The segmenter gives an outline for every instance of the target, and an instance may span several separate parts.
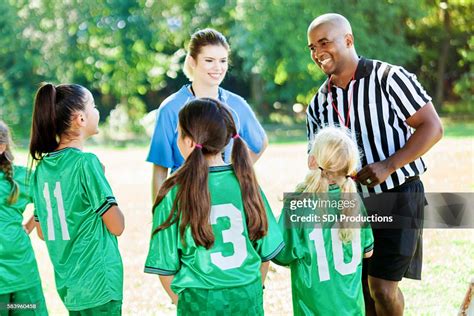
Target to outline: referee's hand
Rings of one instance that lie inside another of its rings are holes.
[[[357,181],[364,185],[365,185],[371,188],[385,181],[394,171],[389,166],[388,162],[385,159],[384,161],[376,162],[365,166],[358,172],[357,177]]]

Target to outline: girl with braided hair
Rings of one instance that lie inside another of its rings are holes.
[[[8,126],[0,120],[0,308],[7,307],[7,309],[12,308],[14,315],[47,315],[47,311],[35,257],[28,234],[31,230],[32,218],[28,222],[27,229],[22,228],[23,215],[26,205],[32,202],[28,187],[27,168],[13,165],[12,142]],[[19,310],[14,309],[16,304],[28,305],[29,309]]]

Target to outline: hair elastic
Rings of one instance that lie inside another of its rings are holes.
[[[345,178],[347,179],[351,178],[352,180],[356,181],[357,177],[356,179],[356,176],[350,175],[346,175]],[[318,166],[318,167],[320,170],[323,176],[325,176],[324,169],[322,167]]]
[[[195,146],[197,148],[202,149],[203,148],[202,144],[196,143]]]
[[[318,166],[318,167],[321,172],[321,176],[323,177],[327,177],[327,173],[325,171],[322,167]]]
[[[240,135],[237,133],[233,135],[232,138],[235,139],[240,138]]]

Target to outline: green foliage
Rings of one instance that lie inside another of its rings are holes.
[[[444,77],[445,99],[450,101],[445,112],[459,111],[461,103],[470,111],[473,103],[473,17],[472,2],[463,0],[450,0],[448,5],[439,0],[416,2],[408,0],[358,1],[335,0],[315,3],[301,0],[162,0],[111,0],[105,1],[83,0],[56,1],[52,0],[18,1],[0,1],[0,117],[12,126],[18,138],[28,138],[34,94],[40,82],[49,81],[55,83],[76,82],[92,90],[104,123],[113,109],[126,114],[127,119],[122,128],[125,134],[143,134],[143,128],[139,122],[146,112],[155,109],[160,102],[187,81],[181,71],[189,36],[198,29],[214,27],[228,37],[232,49],[231,66],[222,86],[249,99],[260,116],[266,121],[303,124],[304,112],[293,112],[293,103],[306,105],[326,77],[312,61],[307,46],[306,30],[309,24],[317,15],[327,12],[339,12],[351,20],[357,51],[361,55],[403,65],[416,74],[432,96],[436,92],[437,72],[442,44],[448,39],[450,46]],[[443,10],[449,10],[450,23],[448,32],[442,18]]]
[[[459,66],[467,69],[457,81],[454,85],[454,91],[458,97],[459,96],[462,101],[461,104],[465,104],[469,107],[468,111],[474,114],[474,87],[473,83],[474,79],[474,36],[471,32],[471,35],[468,41],[468,48],[461,48],[458,50],[460,55],[462,56],[458,63]]]
[[[319,86],[324,81],[325,76],[311,60],[306,37],[307,29],[310,23],[316,16],[328,12],[336,12],[344,15],[351,21],[357,50],[359,54],[372,58],[381,59],[399,64],[403,64],[413,59],[415,52],[409,45],[406,39],[404,28],[399,26],[406,24],[407,20],[419,17],[421,11],[413,1],[399,1],[396,5],[388,1],[364,1],[350,2],[341,0],[325,3],[319,3],[316,7],[313,2],[273,0],[257,1],[246,0],[240,2],[236,10],[236,19],[240,21],[233,30],[233,38],[239,54],[244,61],[244,70],[261,75],[265,81],[264,90],[266,101],[277,100],[285,102],[292,102],[297,101],[307,104]]]
[[[10,126],[17,138],[24,138],[28,136],[28,128],[30,124],[31,110],[31,102],[35,87],[32,83],[41,81],[42,75],[37,71],[40,62],[39,53],[40,48],[29,39],[29,35],[35,32],[33,29],[25,27],[22,20],[19,16],[20,10],[1,0],[0,5],[0,38],[0,119],[5,120]]]
[[[409,66],[410,70],[416,73],[424,85],[428,93],[434,97],[440,87],[444,89],[444,100],[435,100],[442,104],[434,104],[444,112],[443,101],[460,102],[460,105],[467,102],[472,102],[472,83],[473,72],[472,68],[473,44],[472,36],[474,29],[472,22],[474,18],[474,9],[472,1],[460,0],[451,0],[447,1],[439,0],[434,1],[426,0],[419,3],[425,15],[421,18],[416,20],[409,20],[408,42],[417,50],[416,59]],[[441,54],[444,44],[448,44],[447,56],[443,59],[447,66],[445,71],[440,77],[439,70],[441,59]]]

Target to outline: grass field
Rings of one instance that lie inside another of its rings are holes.
[[[306,128],[304,124],[296,124],[288,126],[285,126],[281,124],[266,124],[264,127],[272,143],[281,144],[301,143],[305,143],[307,138],[306,133]],[[448,117],[443,117],[442,119],[444,130],[444,136],[454,138],[466,138],[474,136],[474,120],[471,118],[461,120],[459,119],[455,120]]]
[[[156,276],[143,273],[143,267],[147,251],[151,226],[151,202],[150,193],[151,165],[145,162],[147,148],[111,149],[92,148],[106,167],[106,174],[111,184],[120,206],[126,217],[126,230],[119,240],[125,271],[124,294],[124,315],[161,315],[174,314],[175,309],[162,289]],[[466,230],[439,230],[427,229],[424,233],[424,263],[422,281],[405,280],[400,284],[405,296],[407,315],[455,315],[464,296],[469,281],[474,275],[474,229]],[[423,179],[427,192],[473,192],[474,175],[473,170],[473,138],[445,138],[426,155],[425,159],[429,168]],[[279,215],[283,193],[292,191],[295,185],[302,180],[306,172],[306,145],[302,143],[271,145],[257,164],[256,169],[260,183],[266,194],[276,215]],[[265,297],[265,309],[267,315],[290,315],[292,309],[289,270],[272,265],[266,284]],[[33,232],[31,236],[39,266],[48,307],[51,315],[65,315],[66,311],[56,292],[52,268],[44,243]],[[25,155],[18,155],[18,162],[25,163],[26,159]]]

